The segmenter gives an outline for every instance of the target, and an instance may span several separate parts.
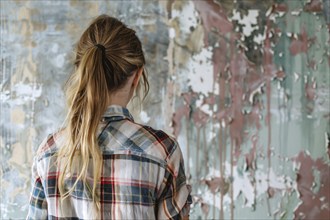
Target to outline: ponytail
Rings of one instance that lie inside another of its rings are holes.
[[[100,120],[107,106],[108,92],[106,76],[103,65],[103,50],[96,46],[88,49],[81,59],[78,69],[70,78],[68,82],[69,88],[67,91],[69,110],[66,121],[67,125],[66,132],[68,141],[65,147],[61,148],[59,152],[60,163],[61,163],[59,175],[59,190],[63,198],[67,198],[77,185],[79,181],[83,182],[87,188],[91,190],[92,199],[99,209],[99,196],[96,191],[97,185],[101,175],[102,159],[102,155],[99,148],[96,135]],[[68,175],[74,178],[75,180],[73,185],[66,193],[64,189],[64,177]],[[93,187],[90,187],[86,179],[90,163],[92,164],[93,170]]]

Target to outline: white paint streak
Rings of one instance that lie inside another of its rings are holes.
[[[262,44],[265,39],[266,39],[265,34],[261,34],[259,33],[258,35],[254,35],[253,39],[254,41],[255,42],[259,44]]]
[[[19,82],[13,86],[11,91],[5,90],[4,91],[0,93],[1,101],[4,102],[9,102],[15,105],[18,105],[23,104],[30,101],[35,101],[41,96],[42,92],[42,88],[41,84],[34,83],[26,84],[22,83],[24,82]]]
[[[54,65],[57,67],[63,67],[65,60],[65,54],[59,54],[59,56],[58,54],[54,60]]]
[[[58,52],[59,46],[57,43],[54,43],[51,47],[51,52],[56,53]]]
[[[175,29],[173,28],[169,28],[169,36],[172,40],[174,38],[176,34],[175,33]]]
[[[209,115],[210,117],[213,113],[211,109],[211,106],[207,104],[203,104],[203,100],[202,98],[204,97],[200,97],[197,101],[196,99],[196,107],[203,111],[205,113]]]
[[[41,96],[42,88],[40,85],[34,84],[24,84],[21,82],[17,84],[13,87],[13,88],[16,93],[16,96],[20,97],[25,100],[30,100],[35,101],[36,99],[37,98]]]
[[[237,20],[239,24],[241,24],[243,27],[243,34],[248,37],[248,36],[252,35],[251,34],[254,30],[258,30],[257,22],[257,18],[259,14],[259,11],[257,10],[248,10],[248,14],[244,16],[242,16],[240,12],[235,9],[233,11],[233,16],[230,18],[233,20]]]
[[[145,111],[141,111],[140,114],[140,118],[143,123],[148,123],[150,121],[150,117],[148,115]]]
[[[262,165],[255,172],[256,191],[257,197],[259,197],[267,192],[268,188],[268,180],[269,182],[269,186],[277,190],[284,191],[289,189],[293,189],[295,183],[290,177],[284,176],[277,176],[272,169],[269,172],[269,181],[268,178],[268,172],[263,170]],[[255,201],[254,187],[253,183],[251,181],[251,174],[248,172],[244,172],[240,171],[238,167],[234,165],[233,170],[233,196],[235,201],[239,196],[241,192],[244,197],[246,201],[245,207],[252,207]],[[203,201],[208,204],[216,207],[220,209],[220,198],[218,193],[215,197],[215,202],[213,199],[213,195],[210,190],[206,190],[200,194],[202,194]],[[206,177],[206,179],[211,179],[215,177],[220,177],[220,171],[210,166],[209,173]],[[228,179],[230,175],[230,164],[226,161],[225,166],[224,178]],[[232,202],[228,193],[224,195],[224,204],[228,205]],[[225,206],[224,209],[229,208]]]
[[[175,10],[177,9],[172,10],[172,17],[178,19],[180,24],[180,31],[181,31],[187,34],[188,33],[190,33],[190,27],[196,27],[198,23],[196,13],[193,2],[189,1],[190,2],[185,2],[184,7],[183,5],[182,10]]]
[[[191,86],[192,90],[195,92],[204,94],[206,96],[213,92],[218,95],[218,91],[213,91],[213,66],[211,62],[212,57],[212,53],[211,48],[203,48],[201,52],[201,53],[195,55],[188,61],[186,73],[182,73],[188,75],[188,81],[189,79],[188,85]]]

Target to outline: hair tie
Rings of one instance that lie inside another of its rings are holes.
[[[96,44],[93,46],[97,46],[96,47],[102,50],[103,55],[105,55],[105,52],[106,48],[101,44]]]

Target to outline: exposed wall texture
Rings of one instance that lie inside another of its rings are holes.
[[[193,188],[193,201],[191,219],[330,219],[330,199],[330,62],[329,35],[330,21],[330,0],[264,0],[146,1],[60,1],[14,0],[0,2],[1,18],[1,94],[1,219],[22,218],[26,215],[30,186],[30,168],[33,155],[41,140],[60,126],[65,114],[63,84],[72,70],[73,46],[91,19],[104,12],[119,18],[137,31],[143,43],[147,58],[151,91],[146,101],[139,107],[133,109],[136,120],[173,133],[178,139],[185,157],[186,171]]]

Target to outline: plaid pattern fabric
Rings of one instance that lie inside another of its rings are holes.
[[[96,185],[100,198],[101,207],[100,218],[105,219],[180,219],[189,212],[189,206],[191,202],[190,186],[186,184],[186,180],[182,155],[180,148],[176,140],[160,130],[154,130],[153,128],[135,123],[132,117],[127,109],[119,106],[112,105],[106,111],[99,127],[99,134],[98,139],[100,148],[103,155],[103,164],[100,182]],[[27,219],[91,219],[95,218],[91,192],[93,178],[90,173],[85,182],[80,181],[67,199],[60,198],[58,187],[58,178],[57,153],[63,142],[64,136],[60,131],[47,137],[40,146],[33,163],[32,172],[32,189]],[[69,189],[74,184],[76,175],[65,179],[65,188]]]

